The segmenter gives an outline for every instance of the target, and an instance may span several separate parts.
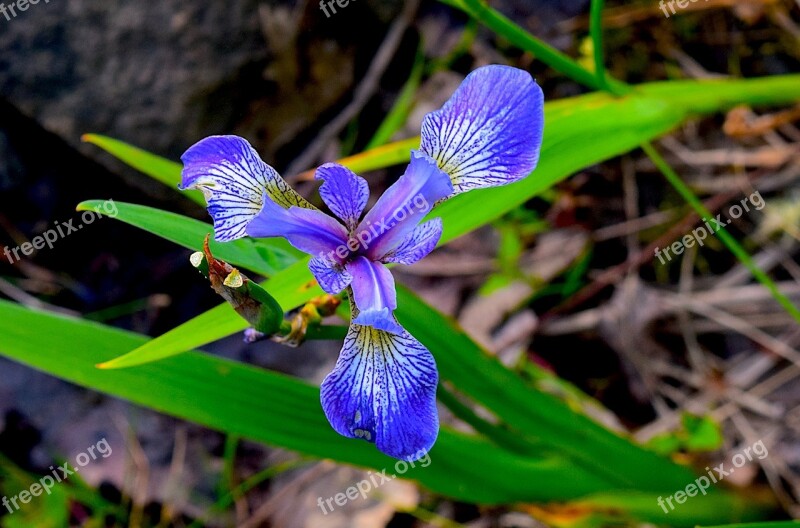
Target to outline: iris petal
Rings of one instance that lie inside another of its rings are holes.
[[[245,139],[235,136],[211,136],[200,141],[188,149],[181,158],[184,164],[180,189],[199,189],[205,195],[208,205],[208,210],[214,221],[215,239],[219,241],[229,241],[246,236],[246,226],[261,210],[265,193],[278,203],[287,207],[294,205],[305,208],[314,208],[290,187],[273,168],[262,161],[257,153]]]
[[[271,198],[265,197],[262,208],[258,215],[251,220],[246,228],[247,235],[254,237],[284,237],[296,248],[311,255],[330,260],[336,259],[336,250],[347,242],[347,232],[343,226],[333,218],[318,210],[306,209],[295,206],[286,209],[272,201]]]
[[[360,256],[355,258],[346,265],[346,269],[353,277],[352,281],[353,299],[359,312],[353,322],[362,325],[368,325],[388,332],[397,333],[404,332],[391,313],[397,306],[395,283],[390,271],[382,263],[371,261],[365,257]]]
[[[441,218],[435,218],[416,227],[400,244],[380,260],[385,263],[396,263],[410,265],[420,260],[429,254],[436,246],[442,234],[443,226]]]
[[[334,429],[343,436],[364,439],[375,444],[380,451],[397,459],[414,460],[425,455],[435,442],[439,426],[436,405],[436,391],[438,376],[434,359],[428,350],[405,330],[400,334],[391,334],[372,327],[351,324],[335,368],[324,380],[321,386],[321,403],[327,418]]]
[[[310,259],[309,268],[322,289],[324,291],[329,294],[334,295],[339,293],[347,287],[353,281],[353,276],[343,267],[337,265],[326,258],[317,258]]]
[[[333,213],[341,219],[349,230],[355,229],[360,217],[367,204],[369,196],[369,188],[365,179],[357,175],[347,168],[341,165],[333,163],[328,163],[318,167],[314,177],[324,181],[319,190],[320,196]]]
[[[448,176],[438,168],[434,160],[422,152],[412,150],[411,161],[404,174],[384,192],[356,229],[356,237],[360,240],[368,238],[366,254],[371,260],[378,260],[400,244],[414,229],[437,201],[450,195],[453,188]]]
[[[456,194],[477,188],[509,184],[526,176],[535,168],[538,161],[544,123],[542,91],[527,72],[507,66],[492,65],[480,68],[469,74],[453,95],[440,109],[425,116],[422,127],[421,150],[435,159],[441,169],[450,175]]]

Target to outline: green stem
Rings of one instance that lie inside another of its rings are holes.
[[[588,87],[597,90],[603,90],[603,85],[594,73],[587,70],[568,56],[536,38],[526,31],[495,10],[485,5],[479,0],[441,0],[445,3],[463,11],[496,33],[507,39],[514,45],[533,54],[540,60],[555,70]],[[612,80],[607,82],[617,93],[624,93],[631,90],[626,84],[616,80]]]
[[[604,0],[592,0],[590,8],[590,36],[592,40],[593,48],[593,55],[595,75],[597,79],[597,83],[601,90],[611,93],[616,93],[608,83],[604,62],[604,52],[602,22],[602,13],[604,6]]]
[[[800,323],[800,311],[785,294],[780,291],[774,281],[762,270],[756,264],[747,252],[728,231],[721,227],[715,232],[723,243],[751,273],[771,294],[780,305]],[[650,143],[646,142],[640,146],[669,182],[702,218],[712,218],[712,214],[694,194]]]

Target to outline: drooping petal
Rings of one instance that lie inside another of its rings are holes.
[[[396,263],[410,265],[420,260],[429,254],[436,246],[442,234],[443,226],[441,218],[435,218],[416,227],[400,244],[380,260],[385,263]]]
[[[351,324],[335,368],[324,380],[321,386],[321,403],[330,424],[341,435],[352,438],[361,438],[376,444],[380,451],[397,459],[414,460],[423,457],[434,444],[439,428],[436,404],[436,391],[438,376],[434,359],[428,350],[405,330],[400,334],[391,334],[372,327]]]
[[[309,264],[309,268],[322,289],[328,294],[335,295],[344,290],[352,282],[353,277],[347,269],[337,263],[326,258],[317,257],[310,260]]]
[[[468,75],[453,95],[440,109],[425,116],[422,127],[421,149],[435,159],[441,169],[451,176],[455,194],[477,188],[504,185],[525,177],[534,169],[538,161],[544,123],[542,90],[527,72],[512,67],[493,65],[477,69]]]
[[[397,306],[395,283],[390,271],[381,262],[374,262],[363,256],[357,256],[346,265],[346,269],[352,276],[353,300],[360,313],[353,319],[354,323],[371,326],[391,333],[400,333],[404,330],[397,322],[392,313]]]
[[[214,221],[215,239],[219,241],[229,241],[245,236],[246,226],[261,210],[265,193],[284,206],[294,205],[306,208],[314,208],[290,187],[273,168],[262,161],[257,153],[245,139],[235,136],[211,136],[200,141],[188,149],[181,158],[184,164],[180,189],[199,189],[204,195],[208,204],[208,210]]]
[[[286,209],[265,197],[262,208],[258,215],[251,220],[246,228],[247,235],[254,237],[284,237],[296,248],[313,256],[322,258],[337,262],[342,262],[337,256],[337,249],[346,244],[347,240],[347,232],[343,226],[333,218],[318,210],[306,209],[295,206]]]
[[[319,190],[320,196],[333,213],[341,219],[349,230],[354,229],[357,225],[361,215],[367,204],[369,196],[369,189],[366,180],[354,173],[349,169],[341,165],[333,163],[328,163],[321,166],[316,170],[315,177],[324,181]]]
[[[438,168],[433,159],[420,151],[412,151],[410,164],[403,175],[392,185],[384,193],[355,230],[355,237],[362,241],[367,239],[365,253],[371,260],[377,260],[399,245],[429,211],[437,201],[451,194],[453,188],[448,176]]]

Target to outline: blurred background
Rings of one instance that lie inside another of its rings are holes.
[[[223,2],[49,0],[0,14],[0,247],[17,248],[51,226],[80,218],[74,206],[87,198],[140,203],[206,220],[206,211],[81,140],[83,133],[105,134],[175,161],[193,143],[210,134],[238,134],[250,140],[265,160],[310,196],[315,188],[300,173],[319,164],[359,152],[381,141],[416,136],[424,114],[439,107],[473,68],[494,62],[530,70],[551,102],[587,91],[443,3],[358,0],[324,9],[313,2],[234,0]],[[709,465],[760,439],[768,441],[770,456],[729,477],[731,486],[769,490],[790,515],[800,515],[800,394],[797,325],[712,236],[706,252],[687,247],[683,256],[662,264],[648,244],[668,245],[695,226],[691,213],[643,153],[634,152],[579,172],[491,225],[457,239],[418,264],[397,270],[397,277],[441,311],[456,318],[467,332],[508,366],[534,363],[588,394],[585,411],[615,431],[632,431],[636,439],[668,454],[688,444],[708,453]],[[371,497],[326,514],[316,504],[364,477],[362,471],[247,442],[89,391],[0,358],[0,473],[4,495],[19,493],[18,474],[41,474],[106,439],[114,455],[94,459],[69,486],[77,490],[33,501],[22,514],[0,516],[0,526],[274,526],[285,527],[542,526],[542,515],[517,507],[483,507],[434,496],[410,482],[396,480]],[[76,315],[155,337],[219,303],[217,297],[188,265],[189,251],[108,217],[18,260],[0,256],[0,296],[33,308]],[[767,205],[733,220],[730,229],[794,301],[800,300],[798,254],[800,106],[764,110],[739,107],[722,114],[691,120],[658,143],[667,160],[716,213],[758,192]],[[604,18],[608,72],[625,82],[776,75],[800,71],[800,4],[794,0],[702,0],[672,13],[653,2],[610,2]],[[591,64],[586,0],[500,0],[491,6],[557,49]],[[339,342],[312,342],[297,350],[266,343],[247,345],[234,335],[205,349],[213,353],[319,382],[335,361]],[[370,175],[373,199],[402,172],[398,167]],[[256,477],[248,491],[223,502],[223,491]],[[404,101],[395,127],[380,126],[399,101]],[[113,512],[97,517],[97,503]]]

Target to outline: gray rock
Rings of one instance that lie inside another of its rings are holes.
[[[256,13],[256,0],[237,0],[221,3],[196,3],[183,0],[171,0],[150,4],[121,0],[103,2],[50,0],[33,5],[9,21],[0,18],[0,24],[5,26],[0,34],[0,84],[4,97],[48,129],[75,145],[83,132],[97,131],[163,152],[173,151],[202,132],[196,104],[203,93],[233,77],[247,64],[266,58],[266,52]]]

